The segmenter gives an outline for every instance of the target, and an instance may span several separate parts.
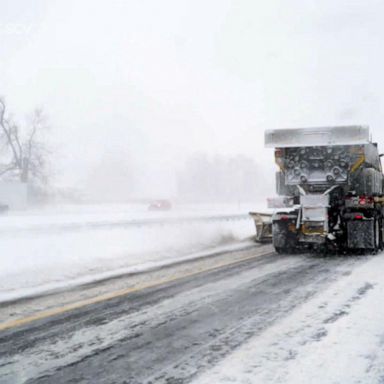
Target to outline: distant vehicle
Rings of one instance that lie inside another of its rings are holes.
[[[172,205],[170,201],[166,200],[158,200],[151,202],[148,208],[148,210],[153,211],[168,211],[172,209]]]
[[[275,160],[279,168],[277,175],[277,198],[269,199],[269,208],[279,208],[270,218],[264,219],[261,227],[268,234],[272,234],[273,244],[277,252],[288,253],[301,247],[310,248],[324,247],[341,250],[361,250],[375,252],[384,247],[384,177],[377,144],[371,141],[368,126],[348,126],[346,127],[337,127],[279,130],[267,131],[265,135],[266,146],[275,148]],[[264,218],[254,213],[255,223],[260,226],[259,220]]]

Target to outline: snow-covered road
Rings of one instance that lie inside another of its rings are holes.
[[[347,267],[351,260],[345,260],[346,269],[340,278],[300,304],[291,314],[270,326],[265,332],[252,338],[214,368],[198,378],[195,384],[226,383],[248,384],[253,383],[296,384],[353,383],[384,383],[384,282],[383,278],[384,264],[384,254],[358,261],[358,267],[351,269]],[[325,259],[325,265],[330,261]]]
[[[381,307],[384,299],[384,284],[381,277],[384,266],[384,255],[370,256],[355,256],[277,255],[266,251],[261,255],[256,248],[232,253],[233,257],[245,257],[244,261],[203,272],[209,264],[195,263],[196,271],[186,277],[103,301],[6,330],[0,333],[0,381],[6,383],[141,383],[193,383],[197,384],[220,383],[380,383],[383,378],[384,311]],[[173,269],[169,276],[178,275],[177,270]]]

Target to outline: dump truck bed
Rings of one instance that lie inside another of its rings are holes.
[[[367,144],[370,142],[369,131],[369,127],[365,126],[339,126],[335,127],[300,128],[292,129],[285,129],[267,130],[265,133],[265,146],[271,148],[285,148],[292,147],[315,146],[342,145],[350,145]]]

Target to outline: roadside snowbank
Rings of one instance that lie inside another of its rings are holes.
[[[368,259],[367,263],[356,269],[351,274],[336,282],[326,290],[304,304],[290,316],[277,323],[226,358],[218,365],[194,381],[199,384],[226,383],[269,383],[274,384],[341,383],[381,383],[384,376],[384,305],[384,282],[382,277],[384,268],[384,253],[375,257]]]
[[[181,225],[164,225],[132,227],[105,227],[94,229],[56,231],[34,231],[22,230],[9,232],[9,228],[17,226],[21,229],[36,225],[49,227],[58,223],[78,223],[85,218],[89,223],[92,212],[75,215],[72,213],[63,215],[53,214],[20,215],[12,216],[15,220],[6,226],[6,215],[0,219],[0,302],[53,289],[65,287],[115,275],[143,270],[182,259],[201,256],[202,251],[213,247],[238,246],[238,242],[253,235],[254,229],[252,221],[247,219],[231,221],[186,222]],[[107,218],[112,222],[117,222],[122,219],[121,213],[114,216],[113,212],[94,213],[93,221]],[[131,213],[129,217],[143,217]]]
[[[111,225],[128,222],[132,220],[141,220],[185,218],[190,218],[205,216],[220,216],[246,214],[250,211],[255,211],[263,210],[263,205],[200,205],[184,205],[176,206],[169,211],[149,211],[147,205],[143,204],[103,204],[101,205],[72,205],[50,206],[22,211],[13,211],[0,215],[0,234],[4,231],[9,232],[11,231],[46,228],[53,226],[57,227],[61,226],[66,227],[83,225],[84,227],[88,224],[102,223]]]

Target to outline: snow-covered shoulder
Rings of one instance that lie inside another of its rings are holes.
[[[289,384],[314,383],[318,384],[331,383],[349,384],[356,383],[377,383],[384,375],[384,368],[382,364],[384,357],[384,305],[384,282],[382,277],[384,268],[384,253],[368,259],[366,263],[357,268],[308,301],[290,315],[269,328],[262,334],[255,337],[237,350],[218,365],[195,380],[195,384],[228,383],[248,384],[253,383]]]

